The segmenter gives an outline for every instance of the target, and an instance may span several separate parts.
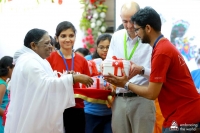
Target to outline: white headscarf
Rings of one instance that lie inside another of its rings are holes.
[[[13,64],[16,64],[18,58],[23,54],[29,52],[33,52],[31,49],[25,46],[24,45],[21,49],[17,50],[14,54],[13,60]]]

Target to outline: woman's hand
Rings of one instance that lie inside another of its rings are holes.
[[[74,82],[74,83],[78,83],[76,82],[81,83],[87,86],[88,87],[92,86],[94,81],[93,80],[92,78],[86,75],[82,74],[73,74]]]

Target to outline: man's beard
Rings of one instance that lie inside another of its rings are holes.
[[[142,39],[141,37],[142,43],[150,43],[150,39],[149,38],[144,31],[144,35]]]

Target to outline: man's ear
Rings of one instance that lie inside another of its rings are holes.
[[[150,33],[152,29],[152,27],[151,26],[147,24],[145,28],[146,28],[146,32]]]
[[[30,46],[33,51],[35,51],[36,47],[36,45],[33,41],[32,43],[31,41]]]

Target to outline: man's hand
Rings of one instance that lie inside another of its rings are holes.
[[[135,76],[135,75],[140,74],[141,71],[143,67],[141,66],[136,65],[135,63],[131,62],[131,67],[129,72],[129,76],[128,79],[130,79]]]
[[[104,79],[108,82],[118,87],[122,87],[122,89],[125,85],[127,81],[128,83],[128,77],[127,77],[125,72],[123,68],[122,70],[123,76],[121,77],[116,76],[110,73],[108,73],[108,76],[104,76]]]

